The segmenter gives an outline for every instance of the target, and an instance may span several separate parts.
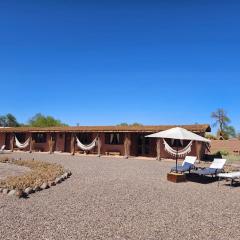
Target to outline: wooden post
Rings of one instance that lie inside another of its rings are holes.
[[[203,144],[197,141],[195,141],[195,146],[197,159],[198,159],[200,164],[201,160],[201,153],[200,155],[201,151],[201,146],[202,148],[201,144]]]
[[[30,133],[30,135],[29,140],[30,138],[29,143],[29,153],[32,153],[32,133]]]
[[[160,139],[157,139],[156,144],[157,158],[156,158],[159,162],[161,159],[161,145],[160,147],[161,142]]]
[[[75,153],[75,135],[73,132],[71,135],[71,155],[74,155]]]
[[[50,136],[49,147],[49,154],[52,154],[53,152],[53,138],[51,133],[50,132]]]
[[[15,134],[13,133],[11,137],[11,142],[10,140],[11,148],[11,152],[13,152],[14,146],[14,142]]]
[[[102,156],[101,155],[101,140],[99,134],[98,137],[98,141],[97,145],[98,149],[98,157]]]

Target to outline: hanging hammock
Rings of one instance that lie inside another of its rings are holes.
[[[29,144],[30,142],[30,138],[27,139],[24,143],[20,143],[15,135],[15,144],[18,148],[22,149],[26,148]]]
[[[87,145],[82,144],[78,138],[76,136],[77,145],[79,148],[85,151],[88,151],[93,149],[97,144],[97,136],[93,141],[93,142]]]
[[[178,151],[174,149],[170,146],[168,144],[165,140],[164,138],[163,140],[165,148],[166,151],[173,156],[176,156],[177,155],[181,157],[182,156],[184,156],[191,152],[191,148],[193,141],[190,141],[190,142],[185,148],[181,149],[177,152]]]

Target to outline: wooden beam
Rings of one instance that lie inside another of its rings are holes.
[[[159,162],[161,159],[161,140],[159,139],[157,139],[156,144],[157,158],[156,158]]]
[[[130,134],[128,133],[125,134],[124,145],[124,157],[127,158],[131,155],[130,154],[131,148],[130,150],[131,146],[131,141]]]
[[[10,140],[11,148],[12,153],[14,148],[14,143],[15,137],[14,132],[11,137],[11,142]]]
[[[71,135],[71,155],[74,155],[75,153],[75,144],[76,138],[75,140],[75,135],[73,132]]]
[[[29,140],[30,138],[29,147],[29,153],[32,153],[32,143],[33,145],[32,137],[32,133],[30,133],[30,135]]]
[[[51,133],[50,135],[49,148],[49,153],[52,154],[53,152],[53,137]]]
[[[101,143],[102,145],[101,141],[100,136],[98,136],[98,140],[97,144],[98,150],[98,157],[102,156],[101,155]]]

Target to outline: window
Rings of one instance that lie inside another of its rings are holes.
[[[92,136],[92,134],[90,133],[78,133],[77,136],[79,140],[82,144],[89,144],[93,141]]]
[[[123,135],[119,133],[106,133],[105,136],[105,143],[108,144],[115,145],[119,145],[123,144]]]
[[[15,135],[18,140],[20,143],[24,143],[26,139],[26,134],[24,133],[16,133]]]
[[[37,143],[45,143],[47,138],[47,137],[46,133],[34,133],[33,136],[33,140]]]

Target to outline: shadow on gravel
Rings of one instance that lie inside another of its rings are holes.
[[[216,177],[201,176],[197,174],[191,173],[189,174],[187,174],[186,177],[187,181],[199,183],[204,184],[209,184],[215,182],[219,181],[218,180],[218,178]]]
[[[223,184],[223,185],[227,187],[235,188],[240,187],[240,182],[234,182],[231,186],[231,181],[228,181]],[[223,179],[223,181],[224,181],[224,180]]]

